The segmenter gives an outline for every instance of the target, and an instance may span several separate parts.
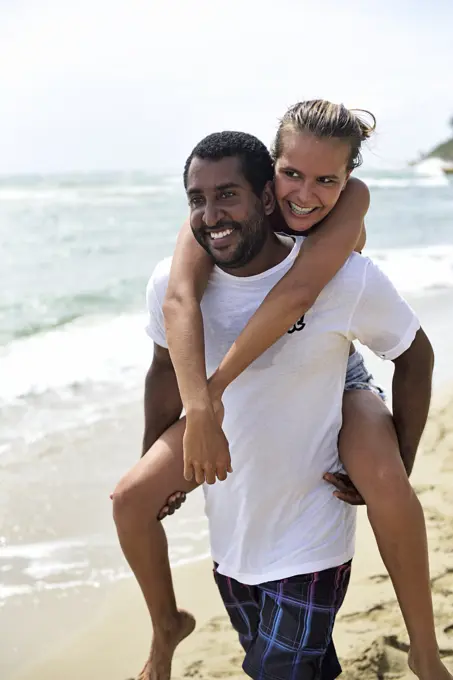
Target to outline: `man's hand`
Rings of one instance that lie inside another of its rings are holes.
[[[326,481],[332,484],[337,489],[333,495],[343,501],[351,505],[364,505],[365,503],[363,498],[357,490],[348,476],[341,473],[326,473],[323,478]]]
[[[213,402],[213,409],[194,413],[187,414],[186,425],[183,443],[184,449],[184,478],[190,482],[194,477],[198,484],[206,483],[214,484],[218,478],[221,482],[227,478],[227,474],[232,472],[231,461],[228,442],[222,429],[221,425],[224,413],[222,401],[219,399]]]
[[[165,504],[158,514],[157,519],[160,521],[166,517],[174,514],[174,512],[180,508],[182,504],[186,501],[186,492],[178,491],[169,496]]]

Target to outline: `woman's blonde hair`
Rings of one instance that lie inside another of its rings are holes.
[[[274,162],[278,159],[282,152],[282,143],[283,133],[287,130],[292,130],[309,133],[321,138],[339,138],[349,142],[351,150],[347,166],[349,172],[362,164],[361,148],[362,143],[368,139],[376,128],[376,120],[373,114],[367,110],[357,109],[348,109],[342,104],[335,104],[325,100],[318,99],[300,102],[290,107],[281,120],[271,149]],[[371,123],[366,121],[367,115],[371,119]]]

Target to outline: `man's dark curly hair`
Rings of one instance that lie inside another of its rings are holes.
[[[270,153],[264,144],[254,136],[243,132],[229,131],[224,131],[211,134],[200,141],[192,151],[186,161],[184,169],[184,185],[186,189],[190,164],[195,157],[212,161],[217,161],[227,157],[237,157],[240,161],[243,173],[256,195],[260,198],[267,182],[273,180],[274,172],[273,162]]]

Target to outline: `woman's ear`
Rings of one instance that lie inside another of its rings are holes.
[[[275,198],[273,182],[272,181],[268,181],[265,186],[263,190],[261,198],[264,208],[265,214],[268,216],[274,212],[276,202]]]

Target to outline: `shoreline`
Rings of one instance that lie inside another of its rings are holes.
[[[407,637],[389,578],[380,557],[363,508],[359,511],[356,555],[354,559],[351,584],[335,628],[335,642],[343,667],[345,680],[373,680],[408,679],[412,676],[406,666]],[[53,649],[44,660],[29,665],[7,680],[60,680],[61,676],[68,680],[127,680],[139,672],[146,657],[150,641],[150,626],[147,612],[136,583],[130,579],[112,586],[108,599],[98,609],[90,622]],[[424,507],[430,546],[431,575],[439,642],[446,661],[453,669],[453,550],[453,497],[453,386],[448,395],[437,396],[424,436],[412,478],[413,485]],[[197,619],[197,630],[177,648],[172,675],[175,679],[195,677],[205,680],[221,677],[237,680],[245,677],[240,667],[242,656],[235,634],[228,621],[211,575],[211,561],[207,559],[173,569],[179,605],[192,611]]]

